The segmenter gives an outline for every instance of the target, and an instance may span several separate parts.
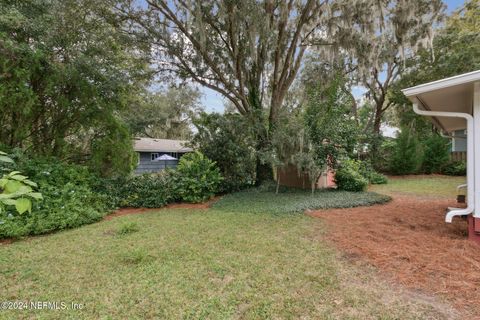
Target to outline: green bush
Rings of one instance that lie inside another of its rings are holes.
[[[201,113],[193,122],[197,130],[192,140],[192,144],[207,157],[215,162],[224,178],[220,184],[219,191],[225,193],[239,190],[251,186],[255,183],[256,153],[254,132],[245,117],[238,114]]]
[[[7,207],[14,208],[18,214],[22,214],[27,211],[31,214],[32,206],[32,200],[42,200],[42,194],[33,190],[39,186],[36,183],[28,179],[28,177],[21,174],[21,172],[8,168],[15,163],[12,158],[7,155],[7,153],[0,151],[0,215]],[[3,176],[1,174],[3,170]]]
[[[385,172],[391,172],[391,167],[392,159],[394,155],[395,151],[396,143],[395,139],[388,137],[382,137],[381,143],[374,158],[371,159],[371,160],[376,171]]]
[[[133,207],[137,208],[141,207],[148,208],[160,208],[174,200],[173,179],[173,171],[162,171],[155,174],[146,174],[132,177],[128,179],[121,179],[125,182],[114,181],[118,185],[111,188],[116,194],[113,196],[117,198],[118,207]]]
[[[387,184],[388,182],[388,180],[386,176],[382,174],[376,172],[372,172],[369,176],[369,182],[372,184]]]
[[[207,200],[213,196],[219,191],[220,184],[223,179],[216,164],[201,153],[197,151],[197,152],[186,154],[180,160],[176,170],[172,172],[171,176],[173,179],[174,193],[176,200],[195,203],[201,202]]]
[[[374,184],[384,184],[388,183],[388,180],[386,176],[375,171],[370,161],[350,160],[348,160],[348,165],[354,170],[360,173],[369,183]]]
[[[399,175],[404,175],[417,173],[421,163],[422,158],[419,146],[417,137],[412,133],[410,129],[403,127],[401,131],[396,140],[395,147],[391,161],[391,169],[392,173]]]
[[[95,190],[100,193],[108,196],[110,206],[117,207],[132,207],[159,208],[173,201],[200,202],[207,200],[219,191],[219,184],[222,179],[218,169],[214,163],[199,152],[186,155],[182,157],[176,170],[166,170],[153,174],[147,174],[125,178],[107,179],[99,180]]]
[[[453,161],[443,166],[441,172],[446,175],[457,176],[465,176],[466,174],[466,162],[464,161]]]
[[[368,180],[361,174],[361,162],[353,160],[347,160],[343,161],[340,167],[335,174],[335,181],[337,185],[338,189],[348,191],[354,191],[356,192],[365,190],[368,184]]]
[[[38,190],[43,196],[43,200],[34,203],[31,212],[26,212],[21,215],[17,215],[11,210],[7,210],[0,215],[0,238],[18,237],[41,234],[63,229],[73,228],[100,220],[109,210],[109,201],[107,195],[94,192],[93,185],[98,179],[83,166],[60,163],[58,159],[50,158],[26,159],[22,157],[18,157],[14,168],[22,172],[38,183]]]
[[[28,159],[19,159],[18,163],[19,169],[24,172],[40,185],[42,184],[62,186],[68,183],[71,183],[78,186],[92,187],[97,181],[98,177],[89,171],[87,167],[74,164],[67,164],[62,162],[58,159],[53,157],[38,157],[40,158]]]
[[[433,134],[432,136],[425,140],[424,145],[424,154],[422,167],[424,172],[428,174],[435,173],[440,173],[443,167],[449,160],[449,141],[442,137],[437,134]]]
[[[0,214],[0,238],[12,238],[46,233],[64,229],[77,227],[100,220],[112,209],[118,207],[136,207],[159,208],[173,201],[200,202],[212,197],[217,191],[222,178],[214,162],[213,162],[198,152],[186,155],[182,158],[176,170],[163,171],[159,173],[132,177],[121,177],[113,179],[101,179],[83,166],[63,163],[54,158],[23,159],[20,155],[14,166],[14,170],[20,170],[38,183],[38,192],[43,195],[43,200],[34,202],[31,211],[24,212],[20,215],[16,214],[15,206],[7,206]]]

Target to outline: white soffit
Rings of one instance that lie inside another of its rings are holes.
[[[402,90],[403,93],[413,102],[419,101],[419,107],[431,111],[462,112],[472,114],[473,100],[474,83],[480,80],[480,70],[428,83]],[[434,119],[434,123],[442,129],[448,132],[466,128],[466,123],[464,119],[456,118],[439,117]]]

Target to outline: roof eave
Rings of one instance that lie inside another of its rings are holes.
[[[444,88],[451,87],[471,82],[480,81],[480,70],[452,77],[432,82],[408,88],[401,90],[408,98],[414,97],[423,93],[439,90]]]
[[[179,153],[184,152],[184,153],[188,152],[192,152],[194,150],[192,149],[169,149],[171,150],[163,149],[134,149],[135,152],[175,152]]]

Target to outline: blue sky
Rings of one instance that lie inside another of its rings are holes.
[[[221,95],[218,94],[214,91],[207,88],[200,87],[200,89],[203,94],[202,101],[203,106],[204,104],[206,112],[223,112],[224,108],[224,100]],[[447,6],[447,12],[449,13],[458,8],[466,1],[463,0],[444,0]],[[355,96],[359,97],[364,93],[364,89],[360,87],[354,87],[353,90]]]

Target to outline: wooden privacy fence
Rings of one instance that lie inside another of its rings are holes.
[[[450,155],[450,160],[453,161],[466,161],[466,152],[464,151],[458,151],[454,152],[451,152]]]
[[[280,179],[279,184],[283,186],[307,189],[307,190],[311,188],[311,181],[309,175],[304,173],[299,173],[296,167],[292,165],[289,165],[285,167],[278,170],[278,176],[275,177],[275,180]],[[332,188],[336,187],[334,180],[334,173],[331,169],[322,173],[318,180],[315,184],[316,189],[328,188]]]

